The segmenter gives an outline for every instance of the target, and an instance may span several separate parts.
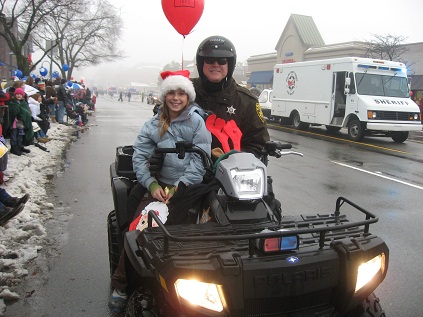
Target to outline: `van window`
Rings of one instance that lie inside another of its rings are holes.
[[[403,77],[399,77],[384,75],[380,75],[364,73],[357,73],[356,76],[357,88],[357,92],[362,95],[384,96],[391,97],[397,97],[408,98],[408,91],[407,78]]]
[[[260,103],[264,103],[268,101],[268,93],[267,91],[263,91],[260,95],[259,97],[259,101]]]

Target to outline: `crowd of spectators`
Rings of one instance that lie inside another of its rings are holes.
[[[30,146],[36,146],[43,150],[48,152],[46,145],[50,140],[48,133],[51,123],[86,125],[88,121],[87,114],[95,109],[96,98],[83,83],[78,83],[58,78],[54,80],[46,80],[29,76],[25,79],[13,78],[9,81],[3,80],[1,84],[0,97],[0,185],[4,187],[4,175],[7,169],[7,162],[15,157],[31,153]],[[0,225],[2,226],[21,212],[29,197],[25,192],[22,197],[13,197],[7,193],[6,189],[0,187]]]

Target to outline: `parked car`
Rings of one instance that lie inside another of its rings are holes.
[[[264,89],[258,98],[259,103],[264,116],[268,119],[273,119],[271,116],[271,110],[273,95],[273,90],[271,89]]]
[[[159,103],[158,93],[154,92],[155,93],[150,93],[147,97],[147,104],[151,104],[155,105],[155,104]]]

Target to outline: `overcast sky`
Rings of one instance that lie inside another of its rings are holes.
[[[370,39],[373,34],[389,34],[407,37],[406,43],[423,42],[422,23],[423,25],[423,2],[419,0],[356,0],[352,1],[332,0],[296,0],[292,1],[278,0],[204,0],[204,11],[199,21],[190,34],[184,39],[173,27],[164,15],[161,0],[140,1],[136,0],[108,0],[120,10],[124,25],[121,46],[128,57],[123,62],[128,65],[144,64],[161,67],[174,60],[181,62],[182,54],[186,60],[194,59],[196,48],[203,39],[212,35],[222,35],[230,39],[235,45],[239,61],[245,61],[252,55],[274,52],[276,44],[291,14],[307,15],[313,18],[326,44],[340,43],[349,41]]]

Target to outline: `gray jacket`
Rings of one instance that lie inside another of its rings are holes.
[[[154,148],[174,148],[177,141],[188,141],[205,151],[210,155],[211,151],[211,134],[206,128],[204,119],[195,111],[199,109],[197,104],[191,102],[180,116],[171,122],[166,133],[160,139],[160,134],[161,124],[159,118],[161,111],[143,125],[134,143],[133,168],[141,185],[148,189],[150,184],[157,179],[149,174],[148,160],[154,153]],[[200,157],[193,153],[187,153],[184,159],[179,159],[176,154],[166,154],[162,167],[160,180],[166,184],[177,186],[181,181],[188,185],[189,184],[201,183],[205,170]]]

